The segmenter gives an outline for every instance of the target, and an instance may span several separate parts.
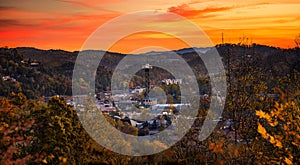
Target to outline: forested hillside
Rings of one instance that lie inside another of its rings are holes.
[[[161,142],[150,143],[144,150],[153,150],[157,148],[168,149],[158,154],[139,157],[124,156],[113,152],[99,145],[89,136],[79,121],[77,114],[73,106],[68,105],[63,97],[53,97],[46,102],[39,101],[40,96],[71,95],[71,83],[74,64],[78,52],[70,52],[59,50],[40,50],[33,48],[0,48],[0,149],[0,164],[123,164],[152,164],[156,163],[165,164],[171,163],[176,164],[299,164],[300,156],[300,116],[300,63],[299,48],[289,49],[282,49],[258,45],[216,45],[226,69],[228,89],[222,119],[209,137],[203,141],[198,140],[199,132],[209,109],[210,97],[199,98],[200,106],[194,123],[185,136],[169,149]],[[105,91],[109,86],[111,77],[116,66],[126,55],[108,52],[102,60],[97,70],[96,91]],[[208,93],[212,90],[209,84],[210,80],[206,70],[198,56],[190,48],[177,51],[191,67],[198,79],[201,94]],[[138,132],[137,128],[120,121],[105,116],[107,121],[118,130],[136,136]],[[154,67],[149,74],[154,83],[160,83],[162,78],[171,77],[170,73]],[[134,78],[134,86],[144,84],[144,72],[140,70]],[[124,145],[124,150],[131,151],[132,147],[123,137],[118,137],[118,143]],[[171,93],[179,90],[175,85],[162,87],[165,91]],[[101,113],[90,107],[85,107],[88,112]],[[101,128],[100,122],[93,125],[97,128]],[[111,132],[107,132],[110,137],[115,137]]]
[[[33,48],[0,48],[0,74],[2,78],[0,80],[0,96],[7,96],[12,92],[22,92],[29,98],[38,98],[42,96],[65,95],[72,95],[71,82],[74,65],[78,52],[69,52],[61,50],[41,50]],[[230,71],[231,79],[235,79],[242,74],[238,72],[246,72],[249,67],[255,68],[262,77],[260,79],[267,83],[270,88],[275,87],[279,81],[270,80],[289,76],[293,79],[300,70],[300,60],[299,49],[282,49],[258,45],[247,46],[231,45],[218,45],[217,49],[222,58],[228,75]],[[126,55],[115,53],[109,53],[108,51],[98,66],[96,81],[96,92],[106,90],[110,83],[110,79],[114,69],[120,61]],[[204,65],[200,58],[192,50],[186,49],[177,51],[187,62],[191,67],[199,79],[201,89],[209,79]],[[154,68],[150,75],[154,83],[161,83],[161,78],[172,77],[169,73],[165,72],[158,68]],[[144,85],[142,72],[134,76],[135,85]],[[204,91],[209,91],[209,88]],[[228,68],[228,63],[230,67]]]

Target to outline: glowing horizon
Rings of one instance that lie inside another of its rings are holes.
[[[243,37],[250,43],[254,43],[271,46],[285,48],[291,48],[295,47],[294,39],[300,32],[300,2],[295,0],[290,1],[276,0],[251,0],[239,2],[235,0],[221,1],[195,0],[185,1],[187,0],[166,1],[154,0],[150,1],[132,0],[106,0],[101,2],[94,0],[51,0],[39,1],[29,0],[27,1],[15,0],[9,1],[0,1],[1,24],[0,29],[0,47],[35,47],[41,49],[60,49],[70,51],[75,51],[80,50],[87,37],[100,26],[110,20],[124,14],[130,12],[146,10],[154,10],[175,13],[184,17],[203,29],[210,38],[214,45],[222,43],[222,32],[224,37],[224,43],[239,43]],[[159,34],[147,34],[145,33],[129,37],[124,39],[110,49],[109,51],[124,53],[128,53],[147,45],[159,46],[174,50],[185,48],[183,44],[178,44],[174,38]],[[167,23],[177,28],[179,33],[184,33],[189,35],[186,37],[194,37],[193,32],[186,29],[180,29],[180,23],[176,20],[172,20],[166,15],[161,15],[160,20],[152,20],[146,24],[142,20],[139,24],[146,26],[156,25],[162,23]],[[117,32],[123,30],[121,29],[112,29]],[[196,47],[199,45],[192,45]]]

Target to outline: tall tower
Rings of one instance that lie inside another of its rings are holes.
[[[145,83],[146,89],[145,96],[147,96],[150,90],[151,85],[150,82],[150,72],[149,74],[150,70],[151,68],[152,70],[152,65],[148,64],[144,64],[146,65],[143,65],[143,69],[145,69]]]

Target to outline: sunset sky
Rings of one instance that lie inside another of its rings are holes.
[[[300,0],[294,0],[287,1],[281,0],[217,0],[213,1],[209,0],[123,0],[16,0],[0,0],[0,46],[17,47],[22,46],[31,47],[35,47],[43,49],[62,49],[71,51],[80,50],[86,39],[99,27],[106,22],[121,15],[131,12],[146,10],[153,10],[167,12],[172,12],[180,15],[191,21],[203,29],[215,45],[221,43],[221,36],[224,32],[224,41],[227,43],[238,43],[241,37],[248,38],[248,42],[256,43],[285,48],[295,48],[294,39],[300,32]],[[180,49],[187,45],[177,43],[176,39],[163,34],[149,33],[137,34],[128,37],[121,41],[109,50],[113,51],[127,53],[144,46],[156,46],[165,47],[168,49]],[[146,27],[150,24],[156,25],[161,22],[170,23],[178,29],[178,33],[183,33],[188,34],[190,38],[197,37],[187,29],[181,28],[180,23],[175,20],[169,20],[168,15],[161,15],[159,20],[153,20],[147,22]],[[111,29],[117,31],[122,31],[122,28],[118,29]],[[144,25],[142,20],[139,24]]]

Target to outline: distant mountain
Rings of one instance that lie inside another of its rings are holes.
[[[200,53],[204,54],[208,51],[212,49],[213,48],[207,47],[209,48],[188,48],[182,49],[175,51],[175,52],[179,54],[194,53],[195,51]]]

